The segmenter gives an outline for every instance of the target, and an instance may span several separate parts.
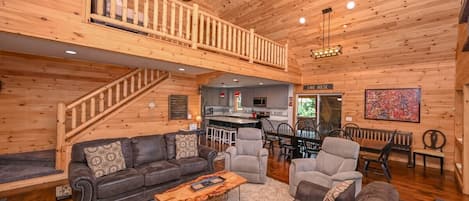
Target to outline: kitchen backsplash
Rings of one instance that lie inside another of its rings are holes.
[[[224,115],[229,116],[250,117],[252,116],[252,111],[259,112],[270,112],[270,118],[273,120],[287,120],[288,118],[288,110],[286,109],[272,109],[260,107],[245,107],[244,106],[243,111],[238,112],[234,112],[232,107],[220,106],[207,106],[207,108],[213,108],[213,116],[219,116]]]

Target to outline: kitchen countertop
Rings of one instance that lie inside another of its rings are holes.
[[[205,119],[219,121],[231,123],[240,124],[250,124],[257,123],[260,121],[253,119],[237,118],[233,117],[219,116],[215,116],[213,117],[205,117]]]

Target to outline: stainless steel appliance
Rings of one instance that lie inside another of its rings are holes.
[[[256,107],[266,107],[267,99],[267,97],[254,97],[253,100],[253,106]]]

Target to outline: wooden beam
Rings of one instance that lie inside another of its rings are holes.
[[[214,72],[213,72],[202,74],[196,76],[197,83],[200,85],[205,85],[209,83],[210,81],[223,75],[227,74],[226,72],[216,71]]]

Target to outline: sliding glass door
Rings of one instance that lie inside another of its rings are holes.
[[[307,95],[297,95],[297,120],[304,121],[312,121],[322,132],[326,132],[335,128],[341,128],[341,123],[342,95],[338,94],[311,94]]]

